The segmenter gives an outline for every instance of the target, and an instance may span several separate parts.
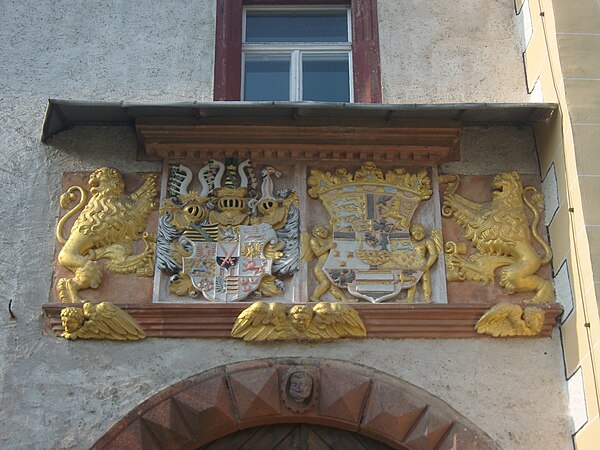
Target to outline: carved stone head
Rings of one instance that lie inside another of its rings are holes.
[[[287,372],[282,385],[282,397],[286,406],[290,409],[296,412],[303,412],[312,408],[316,402],[319,390],[318,373],[318,369],[311,367],[293,367]]]

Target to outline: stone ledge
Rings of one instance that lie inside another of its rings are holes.
[[[367,338],[459,338],[490,337],[476,333],[474,326],[481,316],[493,305],[473,304],[361,304],[351,304],[358,312],[367,330]],[[116,304],[137,320],[148,337],[181,338],[230,338],[230,331],[239,313],[251,303],[221,304]],[[70,304],[51,303],[43,305],[44,319],[44,329],[46,334],[60,336],[63,330],[60,319],[60,310]],[[537,305],[546,312],[544,325],[541,333],[537,337],[550,337],[554,326],[562,312],[561,304]]]

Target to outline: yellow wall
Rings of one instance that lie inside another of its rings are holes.
[[[576,449],[597,449],[600,444],[599,394],[600,390],[600,323],[596,292],[600,287],[600,157],[597,153],[600,149],[600,2],[596,0],[529,0],[533,32],[525,53],[526,78],[531,91],[538,82],[546,102],[557,102],[560,106],[558,113],[552,120],[536,127],[542,175],[555,163],[560,207],[549,228],[554,254],[554,271],[567,261],[573,297],[573,310],[561,327],[565,359],[566,377],[570,378],[578,369],[582,371],[588,422],[574,435]]]

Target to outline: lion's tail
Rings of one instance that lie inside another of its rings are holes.
[[[548,264],[552,258],[552,252],[546,241],[541,238],[537,232],[537,228],[540,220],[540,211],[542,210],[543,200],[541,192],[536,188],[532,186],[526,186],[523,191],[523,200],[527,206],[532,212],[534,216],[534,219],[531,225],[531,230],[532,234],[536,240],[542,247],[544,249],[545,255],[542,259],[542,265]],[[532,191],[531,199],[528,199],[526,194]]]
[[[80,199],[78,203],[71,209],[59,220],[56,231],[56,237],[59,243],[64,245],[67,239],[64,238],[63,231],[64,224],[75,214],[81,210],[87,202],[88,198],[87,192],[79,186],[73,186],[60,196],[60,204],[62,208],[68,208],[72,202],[76,199],[76,192],[79,192]]]

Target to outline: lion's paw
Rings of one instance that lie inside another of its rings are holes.
[[[75,271],[75,275],[74,279],[80,289],[84,289],[89,288],[96,289],[100,284],[102,279],[103,273],[103,269],[99,262],[95,261],[87,261],[84,266],[79,268]]]

